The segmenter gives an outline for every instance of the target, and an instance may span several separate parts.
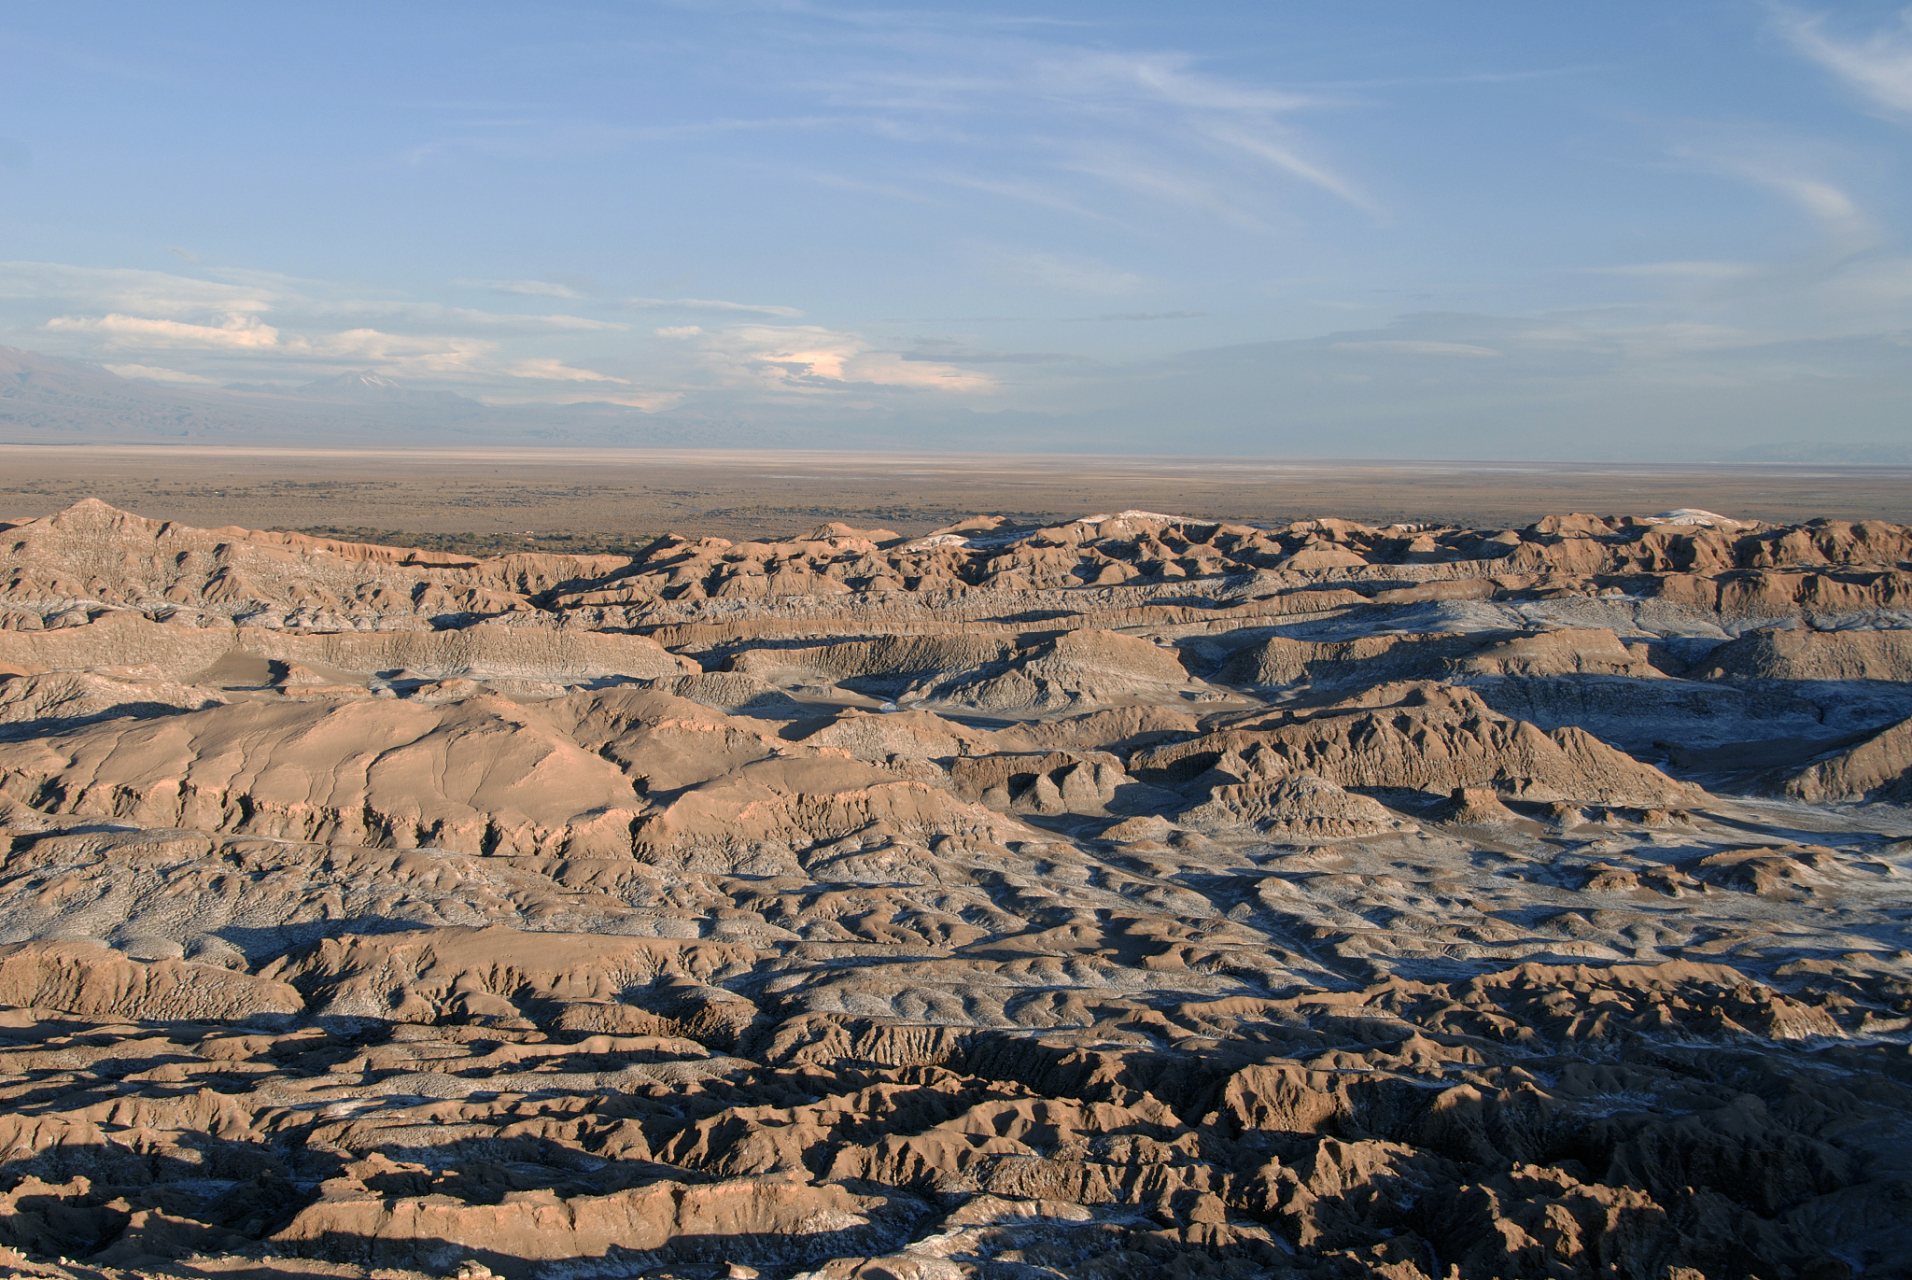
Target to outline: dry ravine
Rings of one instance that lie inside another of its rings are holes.
[[[1134,511],[1030,529],[982,516],[916,540],[837,524],[762,544],[668,538],[638,556],[463,556],[159,522],[88,501],[0,533],[0,1272],[51,1277],[741,1277],[918,1280],[1154,1277],[1809,1279],[1912,1275],[1912,532],[1883,522],[1744,525],[1699,511],[1621,518],[1563,515],[1507,531],[1309,521],[1266,529]]]

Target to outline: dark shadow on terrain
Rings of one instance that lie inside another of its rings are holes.
[[[436,1238],[412,1239],[371,1238],[347,1233],[325,1233],[316,1239],[275,1247],[301,1256],[346,1262],[366,1267],[453,1266],[467,1260],[480,1263],[505,1280],[517,1280],[537,1274],[636,1274],[674,1262],[719,1264],[706,1274],[720,1277],[723,1262],[748,1262],[767,1280],[785,1280],[833,1258],[864,1258],[903,1243],[902,1233],[873,1227],[800,1234],[677,1235],[661,1250],[643,1251],[612,1245],[604,1255],[563,1258],[527,1257]]]
[[[698,1186],[722,1180],[715,1176],[654,1161],[595,1159],[585,1152],[532,1136],[507,1138],[467,1138],[432,1146],[388,1142],[369,1148],[395,1163],[426,1166],[371,1175],[364,1181],[367,1188],[381,1195],[402,1196],[445,1195],[468,1204],[497,1205],[513,1193],[548,1190],[564,1197],[599,1196],[665,1182]]]
[[[1855,1186],[1864,1173],[1826,1139],[1861,1098],[1904,1096],[1912,1076],[1901,1046],[1840,1044],[1820,1050],[1729,1035],[1622,1035],[1602,1043],[1558,1042],[1553,1034],[1576,1010],[1549,1005],[1545,989],[1510,994],[1505,1011],[1543,1033],[1520,1048],[1460,1033],[1316,1012],[1295,1023],[1243,1023],[1230,1043],[1191,1056],[1183,1047],[1105,1051],[999,1031],[955,1031],[937,1065],[969,1082],[954,1095],[925,1076],[851,1062],[789,1066],[776,1091],[846,1094],[887,1080],[920,1093],[850,1140],[924,1131],[962,1110],[975,1091],[1012,1081],[1048,1098],[1117,1102],[1148,1092],[1186,1119],[1204,1115],[1206,1159],[1310,1166],[1326,1141],[1406,1143],[1404,1177],[1378,1176],[1363,1193],[1391,1203],[1384,1215],[1347,1228],[1354,1247],[1409,1229],[1456,1257],[1466,1246],[1460,1188],[1556,1168],[1581,1181],[1648,1191],[1681,1224],[1743,1222],[1742,1231],[1777,1232],[1798,1205]],[[31,1191],[0,1225],[0,1240],[41,1256],[80,1256],[111,1246],[131,1212],[151,1208],[205,1225],[204,1246],[230,1231],[257,1242],[281,1229],[352,1156],[375,1152],[404,1167],[370,1173],[363,1183],[374,1196],[443,1195],[474,1205],[498,1205],[513,1193],[549,1191],[566,1198],[599,1196],[661,1182],[710,1183],[715,1177],[649,1160],[603,1159],[540,1136],[466,1136],[431,1144],[429,1124],[411,1126],[423,1142],[380,1141],[374,1128],[347,1153],[304,1146],[318,1116],[261,1144],[189,1132],[174,1140],[193,1154],[142,1153],[117,1144],[56,1146],[0,1164],[0,1188],[15,1189],[27,1175],[57,1185],[83,1175],[93,1183],[87,1192]],[[1336,1048],[1382,1049],[1417,1036],[1514,1054],[1523,1076],[1550,1082],[1596,1071],[1611,1079],[1612,1104],[1555,1109],[1520,1089],[1485,1096],[1477,1108],[1442,1111],[1443,1083],[1380,1071],[1344,1073],[1336,1109],[1286,1127],[1239,1134],[1224,1117],[1222,1092],[1235,1072],[1254,1063],[1311,1058]],[[655,1260],[744,1261],[781,1276],[826,1257],[864,1256],[895,1245],[900,1218],[882,1226],[791,1235],[678,1236]],[[557,1264],[497,1250],[475,1250],[457,1241],[373,1239],[337,1232],[296,1246],[298,1253],[367,1265],[444,1265],[472,1257],[506,1277]],[[986,1186],[1000,1194],[1041,1195],[1044,1163],[1022,1157],[977,1167]],[[655,1122],[662,1138],[687,1122],[642,1097],[608,1094],[608,1115]],[[358,1046],[330,1036],[286,1065],[315,1072]],[[727,1091],[697,1107],[699,1115],[763,1102],[763,1086]],[[1751,1259],[1720,1243],[1720,1274],[1765,1275]],[[881,1041],[883,1023],[845,1023],[853,1041]],[[629,1056],[580,1054],[563,1069],[589,1068]],[[852,1189],[914,1198],[935,1188],[913,1186]],[[1865,1192],[1887,1205],[1889,1185]]]
[[[89,715],[66,717],[46,717],[0,725],[0,742],[52,736],[122,719],[133,720],[155,719],[178,714],[189,714],[200,709],[159,702],[131,702],[116,705],[106,710]]]
[[[52,837],[78,835],[112,834],[117,835],[136,834],[147,829],[131,823],[93,822],[69,826],[58,826],[39,831],[18,831],[11,837],[17,842],[16,847],[25,850],[38,840]],[[36,814],[40,817],[53,818],[57,815]]]
[[[0,1164],[0,1188],[15,1190],[30,1176],[50,1185],[48,1190],[20,1195],[15,1214],[0,1217],[0,1242],[43,1257],[84,1256],[110,1246],[125,1228],[131,1213],[149,1209],[258,1240],[280,1230],[317,1197],[318,1182],[339,1176],[345,1161],[335,1153],[305,1149],[301,1132],[274,1146],[223,1140],[203,1133],[188,1133],[178,1143],[197,1158],[136,1152],[117,1145],[64,1145]],[[59,1194],[50,1188],[71,1187],[74,1178],[86,1178],[88,1189]]]
[[[349,916],[335,919],[307,921],[273,926],[224,925],[212,930],[212,934],[237,947],[253,966],[311,947],[325,940],[350,935],[383,935],[430,930],[439,926],[425,922],[381,916]]]
[[[1498,712],[1550,729],[1569,726],[1582,728],[1622,750],[1638,753],[1670,741],[1689,752],[1725,752],[1784,739],[1823,740],[1874,733],[1912,715],[1912,687],[1879,681],[1694,680],[1596,676],[1500,676],[1461,680]]]
[[[83,1069],[58,1069],[59,1078],[40,1089],[16,1090],[8,1100],[9,1109],[14,1115],[57,1114],[79,1110],[120,1097],[173,1098],[190,1096],[202,1088],[224,1083],[241,1091],[251,1083],[237,1072],[225,1080],[213,1075],[197,1075],[190,1084],[167,1085],[150,1082],[128,1082],[123,1078],[174,1064],[197,1062],[193,1056],[183,1051],[122,1058],[99,1058]]]
[[[1802,767],[1818,757],[1847,749],[1875,735],[1879,730],[1862,730],[1837,737],[1787,737],[1746,741],[1714,748],[1697,748],[1655,743],[1668,751],[1670,763],[1676,768],[1694,777],[1716,778],[1726,782],[1751,783],[1764,771]]]

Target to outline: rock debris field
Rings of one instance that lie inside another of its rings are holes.
[[[1880,522],[1747,525],[1693,510],[1640,518],[1563,515],[1507,530],[1310,521],[1269,529],[1133,511],[1034,529],[980,516],[918,539],[837,524],[765,543],[669,538],[633,556],[466,556],[153,521],[90,500],[0,533],[0,1272],[47,1277],[743,1277],[938,1280],[966,1277],[1811,1278],[1912,1275],[1912,530]]]

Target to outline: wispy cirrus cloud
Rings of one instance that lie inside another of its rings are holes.
[[[629,385],[629,380],[587,369],[570,366],[555,358],[520,359],[506,366],[504,370],[510,377],[565,382],[599,382]]]
[[[1117,223],[1121,221],[1110,212],[1089,207],[1086,203],[1067,197],[1039,181],[1010,179],[991,175],[978,175],[955,172],[943,172],[933,175],[936,181],[998,196],[1011,200],[1102,222]]]
[[[1722,164],[1723,168],[1776,191],[1824,225],[1830,231],[1845,238],[1864,238],[1873,234],[1873,224],[1850,195],[1838,185],[1816,176],[1753,161]]]
[[[535,396],[513,395],[508,392],[478,391],[471,397],[487,405],[500,406],[542,405],[613,405],[649,413],[663,412],[682,404],[686,398],[685,392],[675,391],[604,390],[594,386],[590,390],[550,392],[542,391]]]
[[[46,322],[46,329],[56,332],[97,334],[112,346],[175,347],[194,347],[214,349],[258,349],[275,347],[279,340],[279,331],[250,317],[231,317],[222,323],[213,325],[110,313],[103,316],[58,316]]]
[[[741,325],[708,332],[693,326],[666,335],[688,344],[701,366],[721,384],[805,395],[827,394],[878,388],[956,392],[979,392],[994,389],[995,381],[987,375],[943,361],[878,348],[861,334],[815,326]]]
[[[1273,167],[1338,197],[1347,203],[1373,216],[1380,216],[1382,211],[1377,203],[1348,179],[1329,170],[1320,163],[1304,158],[1291,146],[1234,127],[1210,127],[1208,133],[1214,140],[1233,146]]]
[[[215,386],[219,384],[217,379],[184,372],[164,367],[141,364],[109,364],[102,366],[111,372],[125,378],[178,384]]]
[[[978,351],[959,348],[951,344],[938,344],[928,349],[904,352],[899,357],[906,362],[941,363],[958,365],[981,364],[1031,365],[1083,364],[1090,363],[1087,357],[1071,353]]]
[[[798,308],[782,305],[741,303],[721,300],[689,298],[667,299],[644,297],[634,297],[625,300],[625,305],[636,309],[747,315],[759,315],[783,318],[801,318],[805,313]]]
[[[957,36],[939,28],[936,19],[889,15],[889,29],[863,35],[867,46],[888,55],[870,62],[848,51],[830,79],[800,85],[843,113],[839,125],[854,124],[888,140],[950,156],[975,155],[975,166],[941,163],[923,169],[921,178],[1089,219],[1123,221],[1105,207],[1110,186],[1203,211],[1244,228],[1267,232],[1280,185],[1323,193],[1374,218],[1384,217],[1381,203],[1336,164],[1323,144],[1294,122],[1297,115],[1344,106],[1343,98],[1230,79],[1207,70],[1200,59],[1180,50],[1114,51],[1029,35]]]
[[[999,276],[1018,283],[1032,284],[1045,289],[1084,295],[1118,296],[1135,292],[1147,282],[1141,275],[1115,267],[1094,258],[1079,254],[995,252],[986,256]]]
[[[1841,79],[1851,90],[1893,115],[1912,115],[1912,11],[1901,12],[1897,25],[1881,28],[1861,37],[1841,37],[1827,33],[1828,15],[1805,13],[1785,7],[1775,7],[1776,26],[1797,51]]]
[[[818,185],[861,194],[869,194],[916,204],[938,206],[945,202],[922,192],[910,190],[894,183],[854,178],[838,173],[816,169],[803,169],[793,171],[804,180]]]
[[[555,331],[563,332],[624,331],[631,327],[628,323],[563,313],[510,311],[489,311],[409,300],[348,298],[307,304],[315,316],[377,317],[386,322],[398,320],[421,325],[480,332],[506,330],[528,333]]]
[[[288,339],[283,345],[285,354],[329,362],[335,365],[370,365],[384,371],[401,374],[450,375],[480,373],[493,364],[500,345],[494,341],[436,334],[398,334],[371,328],[355,328],[327,334],[315,334]]]
[[[1214,217],[1240,229],[1260,233],[1272,231],[1272,224],[1254,209],[1254,201],[1211,176],[1192,170],[1182,155],[1169,156],[1140,151],[1129,142],[1097,141],[1080,146],[1063,163],[1068,170],[1136,195],[1180,205]]]
[[[644,143],[692,140],[726,134],[815,130],[846,123],[828,116],[778,116],[758,118],[716,118],[663,124],[623,125],[590,119],[562,118],[541,112],[518,117],[468,121],[466,130],[400,149],[391,159],[407,168],[421,167],[465,154],[548,161],[558,157],[576,159],[616,153]]]
[[[142,270],[107,270],[54,263],[0,263],[0,327],[41,335],[66,354],[99,359],[120,376],[188,385],[218,385],[234,380],[300,380],[359,369],[470,391],[513,385],[523,387],[512,402],[575,403],[582,385],[629,389],[617,393],[639,408],[663,402],[618,373],[599,370],[576,353],[537,349],[556,341],[570,346],[631,329],[629,322],[539,311],[483,310],[399,297],[365,297],[354,289],[232,272],[225,279]],[[556,296],[548,292],[520,294],[535,303]]]
[[[1763,269],[1755,263],[1703,260],[1684,260],[1616,265],[1583,269],[1586,273],[1651,279],[1717,281],[1743,279]]]
[[[573,299],[584,296],[580,291],[566,284],[542,280],[484,280],[460,279],[452,282],[463,287],[480,288],[503,295]]]
[[[168,317],[255,314],[270,311],[296,295],[286,282],[275,280],[236,280],[200,277],[140,269],[83,267],[64,263],[9,261],[0,263],[0,299],[31,300],[63,309]]]
[[[1237,84],[1196,70],[1196,58],[1181,52],[1128,53],[1081,51],[1062,57],[1048,58],[1038,65],[1050,87],[1079,86],[1078,96],[1090,98],[1100,95],[1124,97],[1131,86],[1142,94],[1181,108],[1224,115],[1269,117],[1330,104],[1333,100],[1319,95]]]
[[[1691,124],[1676,128],[1666,151],[1676,160],[1695,169],[1753,184],[1777,194],[1819,224],[1836,251],[1846,254],[1871,245],[1878,239],[1878,228],[1833,170],[1853,167],[1853,161],[1837,149],[1784,131],[1737,125],[1726,126]]]
[[[1504,355],[1500,350],[1474,344],[1434,340],[1398,339],[1380,339],[1360,341],[1340,341],[1329,344],[1332,351],[1351,353],[1466,358],[1470,359],[1495,358]]]

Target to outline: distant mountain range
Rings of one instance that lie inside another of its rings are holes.
[[[109,443],[185,441],[273,444],[325,443],[342,445],[543,444],[658,446],[778,445],[786,443],[775,430],[680,415],[659,417],[614,404],[490,406],[453,392],[417,389],[372,371],[348,372],[303,385],[239,384],[223,387],[169,384],[123,377],[99,365],[0,346],[0,443]]]
[[[1728,461],[1750,463],[1840,465],[1912,465],[1912,443],[1874,441],[1850,443],[1819,443],[1803,442],[1745,449],[1726,456]]]
[[[245,394],[295,397],[304,400],[387,406],[398,404],[445,409],[480,410],[486,407],[479,402],[453,392],[420,390],[370,370],[344,373],[305,384],[289,387],[277,384],[229,384],[221,390]]]

